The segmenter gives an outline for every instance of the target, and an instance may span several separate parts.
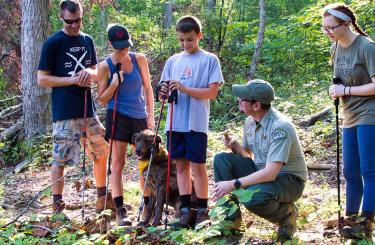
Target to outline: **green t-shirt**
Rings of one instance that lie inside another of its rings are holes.
[[[248,117],[245,123],[243,135],[243,147],[247,150],[254,152],[254,163],[258,169],[263,169],[267,163],[276,162],[280,162],[284,163],[279,173],[288,173],[296,175],[302,180],[306,180],[307,176],[307,167],[299,140],[295,129],[291,121],[285,116],[272,107],[264,116],[258,125],[252,117]]]
[[[372,82],[371,77],[375,77],[375,43],[370,39],[359,34],[349,47],[345,48],[341,47],[338,43],[333,60],[335,77],[338,77],[342,79],[345,86],[359,86],[371,83]],[[348,128],[359,125],[375,125],[375,95],[369,96],[351,96],[347,95],[342,97],[342,101],[344,117],[343,123],[345,128]],[[336,44],[333,44],[331,52],[334,52]],[[347,88],[346,90],[347,94],[349,91]]]

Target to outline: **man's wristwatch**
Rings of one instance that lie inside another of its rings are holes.
[[[237,190],[238,189],[241,188],[242,184],[239,180],[240,179],[235,179],[234,186]]]

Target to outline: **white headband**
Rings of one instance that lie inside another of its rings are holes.
[[[352,21],[350,17],[346,14],[340,11],[333,9],[327,9],[326,12],[346,22],[350,22]]]

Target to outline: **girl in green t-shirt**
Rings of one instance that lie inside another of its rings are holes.
[[[373,149],[375,141],[375,44],[357,24],[353,11],[344,4],[330,4],[324,10],[322,24],[322,30],[333,43],[331,50],[331,58],[334,68],[334,76],[342,80],[341,84],[330,85],[329,92],[332,99],[341,98],[344,116],[343,127],[343,151],[344,175],[346,182],[346,215],[355,219],[354,225],[345,227],[340,230],[342,236],[348,238],[372,240],[372,223],[374,219],[375,207],[375,153]],[[363,203],[360,217],[358,215],[361,203]]]

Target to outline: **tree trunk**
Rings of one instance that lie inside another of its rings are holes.
[[[211,52],[213,50],[214,46],[214,44],[212,32],[212,26],[214,23],[213,19],[215,15],[216,1],[217,0],[208,0],[206,1],[207,15],[207,19],[206,23],[204,39],[203,39],[207,46],[207,50]]]
[[[107,28],[107,20],[106,7],[105,5],[101,5],[100,8],[100,23],[102,30],[106,30]],[[103,31],[105,32],[101,32],[100,39],[100,44],[103,48],[103,53],[106,54],[108,53],[108,46],[106,45],[107,41],[107,32]]]
[[[209,17],[211,15],[215,13],[214,12],[216,5],[216,0],[207,0],[206,4],[207,6],[207,13]]]
[[[256,68],[258,63],[262,45],[264,38],[266,16],[265,9],[265,0],[259,0],[259,26],[258,35],[251,64],[249,68],[247,77],[249,81],[250,80],[255,78]]]
[[[163,30],[165,31],[170,28],[173,24],[173,5],[172,1],[167,1],[164,5],[164,11],[163,26]]]
[[[50,89],[42,88],[37,85],[37,67],[40,56],[41,48],[43,42],[46,38],[47,34],[48,18],[48,14],[47,16],[49,0],[40,0],[36,1],[32,0],[23,0],[22,3],[21,53],[22,61],[22,70],[21,74],[22,78],[23,106],[23,120],[25,137],[30,138],[39,134],[44,134],[50,129],[51,121],[51,106]]]

